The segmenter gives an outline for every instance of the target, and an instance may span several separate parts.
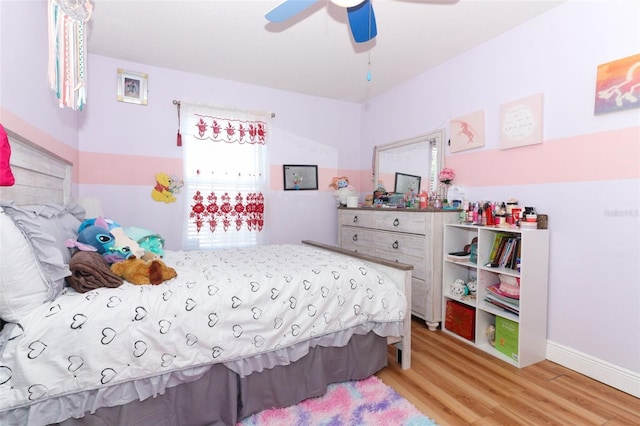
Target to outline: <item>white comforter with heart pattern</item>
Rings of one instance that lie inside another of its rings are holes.
[[[9,333],[0,357],[0,421],[5,411],[77,392],[114,386],[118,384],[215,363],[225,363],[267,353],[321,336],[367,324],[387,330],[390,323],[396,323],[399,331],[408,308],[404,295],[387,278],[358,260],[308,246],[296,245],[277,245],[215,251],[168,252],[163,260],[178,271],[178,277],[157,286],[137,286],[127,283],[117,288],[103,288],[80,294],[68,287],[56,300],[37,309],[15,327],[6,327],[3,333]]]

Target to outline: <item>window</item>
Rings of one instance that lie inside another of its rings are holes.
[[[185,212],[182,247],[186,250],[252,246],[265,243],[264,222],[264,196],[268,179],[268,167],[267,148],[268,126],[266,114],[231,110],[223,110],[203,105],[190,104],[182,102],[181,108],[180,132],[183,140]]]

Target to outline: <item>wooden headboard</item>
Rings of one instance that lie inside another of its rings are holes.
[[[11,148],[10,165],[15,178],[15,185],[8,187],[0,187],[0,199],[14,201],[18,204],[30,204],[49,203],[68,204],[71,200],[71,181],[72,163],[44,149],[9,129],[5,129],[8,135]]]

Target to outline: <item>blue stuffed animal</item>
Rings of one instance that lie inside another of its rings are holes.
[[[115,237],[110,233],[106,224],[103,219],[104,225],[103,227],[101,222],[99,224],[101,218],[97,218],[95,224],[86,226],[79,231],[77,240],[78,242],[95,248],[100,254],[104,254],[108,252],[110,248],[114,246],[115,242]]]
[[[115,247],[116,238],[109,230],[109,224],[104,218],[99,217],[94,219],[90,219],[91,223],[85,221],[79,228],[77,240],[67,240],[67,247],[71,248],[75,247],[83,251],[96,251],[101,254],[107,263],[115,263],[127,259],[133,255],[129,247]]]

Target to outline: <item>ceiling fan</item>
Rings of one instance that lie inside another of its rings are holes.
[[[371,0],[329,0],[334,4],[346,8],[348,16],[349,25],[355,42],[360,43],[366,42],[376,37],[377,33],[376,21],[371,3]],[[286,0],[268,12],[265,17],[268,21],[276,23],[286,21],[321,0]]]

